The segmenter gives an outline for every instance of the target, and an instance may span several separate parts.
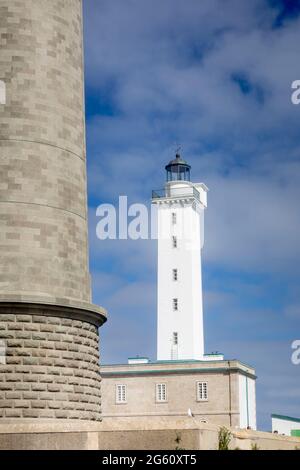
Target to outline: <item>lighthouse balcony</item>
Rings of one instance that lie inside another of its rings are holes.
[[[183,187],[168,187],[163,189],[155,190],[152,191],[152,198],[153,202],[157,201],[157,202],[161,199],[184,199],[189,198],[187,199],[193,198],[200,202],[201,202],[200,198],[200,194],[198,190],[193,186],[187,186]]]

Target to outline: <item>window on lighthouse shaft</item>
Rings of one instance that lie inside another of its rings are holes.
[[[172,237],[172,242],[173,248],[177,248],[177,237],[175,236]]]

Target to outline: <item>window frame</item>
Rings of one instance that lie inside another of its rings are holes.
[[[177,268],[173,268],[172,273],[172,277],[174,282],[177,282],[178,280],[178,270]]]
[[[167,385],[164,381],[164,383],[156,383],[155,386],[155,399],[156,403],[167,403],[168,401],[167,389]],[[159,399],[159,395],[160,396],[162,397],[163,394],[161,389],[160,388],[160,387],[164,387],[164,399]]]
[[[125,384],[116,384],[115,395],[115,404],[118,405],[127,404],[127,385]],[[122,399],[123,397],[123,391],[119,392],[120,387],[124,387],[124,400]],[[121,396],[121,399],[118,398]]]
[[[197,381],[196,384],[196,401],[199,402],[207,402],[208,400],[208,382],[206,381]],[[202,397],[200,397],[200,384],[201,386],[201,391]],[[205,392],[204,394],[204,390],[205,388]]]

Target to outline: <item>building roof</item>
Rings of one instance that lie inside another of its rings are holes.
[[[166,167],[166,169],[167,169],[172,166],[177,165],[183,165],[189,168],[191,168],[191,167],[186,161],[182,159],[181,155],[178,152],[176,155],[176,158],[170,161]]]
[[[249,377],[256,379],[255,370],[250,366],[243,364],[239,361],[235,360],[230,361],[226,360],[211,360],[207,361],[191,360],[174,360],[172,361],[161,361],[136,364],[109,364],[100,366],[102,376],[105,377],[130,376],[137,375],[154,375],[185,374],[222,373],[232,372],[233,373],[237,372]]]
[[[282,420],[295,422],[300,423],[300,418],[296,418],[283,415],[272,414],[271,416],[272,420],[273,418]]]

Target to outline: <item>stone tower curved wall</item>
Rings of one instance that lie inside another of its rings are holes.
[[[0,78],[6,83],[7,104],[0,107],[0,217],[1,225],[0,238],[0,297],[15,294],[68,298],[90,301],[90,282],[88,268],[86,181],[83,73],[82,17],[80,0],[0,0]]]
[[[0,0],[0,79],[6,86],[6,103],[0,106],[0,340],[5,341],[6,353],[6,364],[0,364],[0,417],[38,417],[100,419],[100,378],[95,360],[98,355],[97,329],[105,320],[105,310],[91,304],[91,293],[88,256],[86,169],[84,99],[82,8],[82,0]],[[94,380],[93,393],[83,400],[84,393],[78,393],[74,390],[83,386],[80,382]],[[90,352],[90,361],[76,360],[76,354],[84,356],[86,346]],[[44,390],[47,394],[47,406],[41,398]],[[68,324],[74,333],[68,332]],[[38,383],[43,390],[37,390]],[[49,331],[43,330],[47,324]]]

